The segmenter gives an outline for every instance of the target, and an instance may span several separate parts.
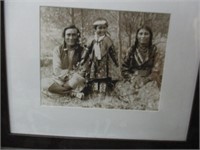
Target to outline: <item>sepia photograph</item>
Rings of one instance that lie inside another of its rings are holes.
[[[60,106],[90,108],[117,109],[130,110],[155,111],[159,111],[159,102],[162,85],[163,70],[164,66],[170,19],[170,14],[166,13],[159,13],[131,11],[106,10],[100,9],[72,8],[40,6],[40,59],[41,101],[41,105],[52,106]]]

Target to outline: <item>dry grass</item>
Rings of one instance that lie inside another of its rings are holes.
[[[41,97],[41,104],[43,105],[60,106],[75,107],[94,108],[117,109],[122,109],[143,110],[158,110],[159,96],[159,90],[155,82],[150,82],[145,85],[140,87],[136,89],[134,86],[135,84],[133,80],[129,82],[119,81],[116,85],[115,89],[109,95],[109,96],[102,93],[96,94],[98,93],[91,94],[87,99],[83,100],[67,95],[66,96],[62,96],[55,94],[53,94],[47,91],[48,86],[52,83],[51,78],[51,67],[41,67],[41,78],[42,76],[41,83],[42,88]]]

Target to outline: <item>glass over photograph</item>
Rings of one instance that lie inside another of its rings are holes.
[[[41,105],[54,106],[80,107],[85,108],[119,109],[130,110],[159,111],[159,104],[160,94],[162,87],[162,81],[164,64],[170,18],[170,14],[162,13],[123,11],[111,10],[52,7],[42,6],[40,9],[40,51]]]

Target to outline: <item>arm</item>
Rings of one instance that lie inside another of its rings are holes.
[[[69,74],[69,70],[67,69],[62,69],[61,67],[61,63],[60,54],[59,47],[58,47],[54,49],[53,54],[53,74],[56,79],[62,81],[60,82],[64,82],[64,81],[68,75]]]
[[[148,78],[149,78],[150,81],[156,81],[159,88],[160,88],[161,84],[160,74],[161,70],[160,70],[162,65],[161,63],[162,59],[160,54],[157,49],[157,46],[154,53],[154,57],[153,60],[154,58],[153,66],[151,72],[151,73]]]
[[[130,62],[131,64],[132,51],[131,50],[133,49],[130,48],[128,49],[123,61],[122,66],[122,75],[125,76],[126,76],[129,71],[130,65],[131,65]]]
[[[88,60],[89,56],[92,52],[93,46],[93,40],[90,45],[86,48],[85,49],[81,58],[81,65],[82,65]]]
[[[111,45],[109,49],[109,54],[112,60],[118,68],[118,65],[119,67],[117,56],[117,54],[115,50],[113,45]]]
[[[161,65],[161,57],[157,50],[156,49],[154,56],[155,54],[154,59],[154,66],[153,64],[152,72],[159,72]]]

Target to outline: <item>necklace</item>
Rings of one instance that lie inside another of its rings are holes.
[[[138,47],[138,50],[143,53],[147,53],[149,49],[148,47]]]

